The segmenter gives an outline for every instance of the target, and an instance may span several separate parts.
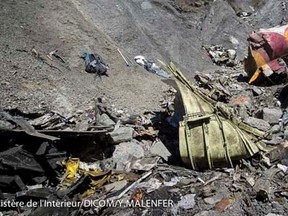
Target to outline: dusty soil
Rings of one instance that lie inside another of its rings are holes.
[[[15,1],[5,0],[0,3],[1,28],[0,39],[1,46],[0,61],[2,66],[0,70],[1,78],[1,107],[18,107],[23,110],[55,109],[64,112],[72,112],[78,109],[87,109],[92,99],[103,95],[119,109],[126,110],[131,113],[157,109],[158,102],[161,98],[161,92],[168,87],[160,79],[138,67],[127,67],[117,51],[117,44],[112,41],[92,23],[79,12],[72,1],[56,1],[52,2],[44,1]],[[84,71],[84,63],[78,54],[84,50],[99,53],[110,66],[109,77],[95,78],[93,74],[89,74]],[[45,56],[56,48],[66,61],[66,65],[56,59],[50,60]],[[33,48],[37,51],[39,57],[31,52]]]
[[[156,0],[148,1],[139,0],[127,1],[84,0],[86,1],[70,0],[48,2],[43,0],[38,1],[32,0],[21,1],[3,0],[0,4],[0,23],[1,31],[0,36],[1,86],[1,100],[0,105],[4,107],[17,107],[23,110],[56,109],[63,113],[88,108],[92,99],[103,95],[116,107],[133,113],[159,109],[159,101],[162,97],[162,92],[168,88],[159,77],[148,73],[140,67],[127,67],[125,63],[117,51],[118,47],[131,61],[135,55],[142,54],[152,59],[173,60],[190,77],[197,71],[213,71],[219,68],[212,63],[201,45],[220,44],[228,48],[236,48],[240,60],[246,53],[247,46],[246,41],[247,35],[256,28],[273,26],[287,22],[286,4],[282,1],[275,1],[271,2],[263,0],[257,1],[252,0],[242,1],[234,0],[229,3],[225,1],[188,1],[174,0],[160,1]],[[110,66],[109,77],[95,80],[93,75],[84,72],[84,63],[79,57],[79,53],[84,50],[99,53]],[[47,54],[56,49],[65,58],[65,64],[56,59],[52,61],[47,58]],[[252,10],[252,16],[245,18],[235,16],[239,12]],[[33,54],[32,49],[36,50],[38,55]]]

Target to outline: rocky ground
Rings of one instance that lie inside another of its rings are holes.
[[[0,206],[3,215],[122,215],[287,215],[287,138],[288,134],[286,109],[287,103],[285,85],[251,86],[247,84],[247,78],[241,63],[247,51],[247,36],[254,30],[288,23],[286,1],[250,0],[217,1],[169,0],[165,1],[151,0],[116,1],[92,0],[66,0],[60,1],[28,0],[24,1],[2,0],[0,4],[0,45],[0,74],[1,106],[0,118],[1,138],[4,142],[0,152],[1,163],[0,198],[19,201],[36,200],[95,200],[100,199],[143,200],[171,200],[174,205],[154,208],[144,207],[121,207],[111,208],[95,206],[64,208],[8,208]],[[263,142],[276,149],[268,154],[261,154],[235,162],[235,167],[204,171],[195,171],[185,168],[179,157],[178,142],[178,129],[167,123],[174,111],[173,102],[175,91],[158,77],[133,63],[133,57],[140,54],[154,60],[173,61],[204,94],[216,89],[213,99],[223,102],[234,109],[238,117],[244,122],[266,133]],[[84,63],[79,54],[84,50],[100,54],[109,66],[109,77],[97,77],[84,71]],[[237,56],[234,64],[215,64],[206,51],[213,45],[219,45],[224,49],[236,49]],[[56,48],[65,62],[46,56]],[[117,49],[121,50],[129,62],[128,67]],[[74,166],[78,168],[74,171],[70,168]]]

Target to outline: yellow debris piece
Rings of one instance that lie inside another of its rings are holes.
[[[80,160],[79,158],[70,158],[66,161],[63,161],[62,164],[66,166],[66,171],[65,176],[66,176],[65,180],[67,183],[67,181],[69,182],[74,181],[76,176],[75,176],[77,172],[79,166]]]

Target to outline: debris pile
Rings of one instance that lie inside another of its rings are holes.
[[[208,52],[209,56],[216,65],[222,66],[224,65],[230,67],[237,65],[236,54],[236,50],[232,49],[226,49],[223,47],[219,45],[214,45],[214,46],[207,47],[209,46],[204,46],[204,49]]]
[[[111,107],[104,97],[94,100],[94,107],[86,110],[79,110],[72,114],[62,114],[55,111],[39,113],[24,113],[17,110],[1,110],[1,137],[2,143],[0,156],[2,177],[0,182],[1,198],[1,211],[11,215],[20,213],[27,214],[37,214],[86,215],[153,214],[190,215],[217,215],[224,214],[231,215],[236,211],[245,214],[257,213],[261,215],[277,214],[284,215],[288,213],[287,204],[287,180],[286,176],[288,168],[287,145],[287,115],[281,109],[271,86],[266,88],[251,86],[244,82],[236,82],[242,75],[233,70],[221,70],[212,74],[196,75],[194,88],[200,93],[207,96],[207,100],[222,102],[236,111],[235,116],[240,117],[241,121],[251,126],[251,132],[264,134],[261,140],[267,145],[251,158],[233,160],[233,167],[216,169],[202,172],[186,169],[180,161],[181,152],[178,148],[178,143],[183,137],[178,131],[178,123],[183,120],[185,113],[181,108],[185,99],[179,100],[179,93],[183,94],[184,88],[171,88],[167,91],[161,105],[164,111],[159,113],[149,112],[137,115],[131,115]],[[276,106],[271,107],[270,97]],[[29,202],[34,202],[32,207]]]
[[[160,103],[161,111],[147,111],[143,113],[131,114],[116,108],[104,97],[97,98],[88,110],[76,110],[71,114],[53,110],[34,113],[26,113],[16,109],[0,109],[0,168],[1,172],[0,185],[0,215],[199,215],[288,215],[288,181],[288,141],[287,86],[266,86],[268,82],[262,82],[264,76],[273,84],[280,83],[275,81],[272,74],[280,72],[279,78],[284,84],[286,77],[286,66],[280,62],[287,50],[285,41],[277,40],[283,47],[274,44],[272,31],[281,29],[281,40],[287,36],[287,26],[251,34],[248,60],[255,64],[245,63],[247,77],[237,59],[236,49],[227,49],[220,45],[205,47],[211,59],[220,69],[209,74],[198,73],[193,82],[187,80],[172,62],[164,68],[142,56],[136,56],[134,60],[148,71],[165,78],[164,82],[171,86]],[[83,52],[81,56],[85,62],[85,71],[99,76],[107,75],[108,66],[98,54]],[[209,5],[211,1],[198,1],[180,0],[174,2],[179,6],[175,12],[188,12],[195,8]],[[55,57],[64,64],[68,63],[56,49],[47,56],[51,61]],[[56,69],[33,48],[32,53],[39,60]],[[118,49],[127,66],[133,65],[130,59]],[[250,12],[241,11],[236,15],[244,17],[251,16]],[[143,2],[142,9],[152,7],[149,2]],[[248,85],[260,81],[262,87]]]
[[[116,113],[112,109],[105,106],[104,98],[98,98],[95,102],[94,110],[78,111],[73,116],[66,116],[57,112],[29,113],[24,113],[19,110],[1,110],[1,129],[0,134],[2,142],[0,157],[1,181],[0,179],[1,210],[8,214],[37,214],[52,215],[61,210],[61,215],[82,214],[86,215],[97,214],[105,209],[105,205],[101,206],[96,200],[108,201],[120,199],[124,196],[127,201],[123,205],[127,202],[134,204],[133,191],[138,190],[141,195],[144,189],[151,190],[154,185],[153,178],[144,183],[143,180],[151,176],[159,161],[168,161],[171,156],[170,152],[159,138],[159,130],[154,129],[158,118],[155,113],[147,113],[143,115],[130,116],[120,112]],[[158,186],[155,190],[162,184],[156,179]],[[83,121],[88,122],[85,128],[83,125]],[[142,200],[141,196],[138,201]]]

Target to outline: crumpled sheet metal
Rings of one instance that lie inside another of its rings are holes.
[[[65,161],[62,162],[65,167],[66,167],[65,180],[67,183],[73,183],[76,179],[76,174],[79,166],[80,160],[79,158],[70,158],[69,160]]]
[[[263,76],[269,77],[274,73],[281,73],[286,72],[286,66],[285,62],[278,59],[287,55],[288,55],[288,25],[284,25],[284,26],[267,29],[261,29],[257,32],[251,34],[248,39],[249,43],[248,53],[248,57],[244,61],[244,67],[249,76],[249,84],[254,84],[260,81]]]
[[[232,110],[223,104],[220,104],[212,100],[198,91],[196,87],[191,84],[174,65],[172,62],[167,66],[176,78],[176,82],[181,96],[185,111],[184,119],[179,124],[179,145],[181,158],[185,164],[193,169],[210,169],[218,167],[222,167],[233,166],[232,161],[250,157],[260,151],[265,149],[262,143],[256,141],[256,136],[253,135],[263,136],[263,133],[248,126],[243,123],[234,116]]]
[[[81,176],[88,176],[89,178],[89,185],[87,185],[86,190],[82,195],[82,197],[87,197],[94,194],[96,190],[101,188],[106,184],[110,182],[112,175],[112,171],[102,171],[97,169],[89,170],[85,170],[80,167],[80,159],[78,158],[70,158],[66,160],[61,163],[66,166],[66,172],[64,175],[63,183],[61,187],[63,191],[64,190],[67,189],[67,185],[69,187],[77,183]]]

